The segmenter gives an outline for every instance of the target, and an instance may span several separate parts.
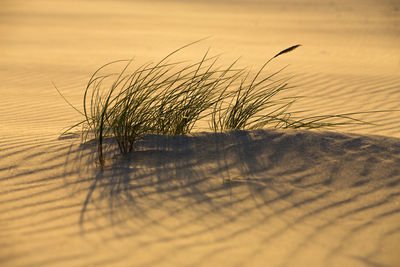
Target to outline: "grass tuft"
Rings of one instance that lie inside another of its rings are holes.
[[[318,128],[353,123],[364,123],[351,116],[361,113],[354,113],[305,117],[298,116],[299,113],[288,112],[291,106],[299,97],[280,97],[280,93],[289,89],[288,79],[276,78],[284,69],[270,74],[265,74],[265,70],[270,61],[301,46],[295,45],[281,51],[265,62],[254,76],[248,70],[236,67],[238,59],[226,67],[218,65],[219,56],[209,56],[208,50],[199,61],[190,64],[182,62],[169,62],[172,56],[183,49],[202,40],[199,40],[179,48],[156,63],[151,62],[129,70],[134,60],[119,60],[107,63],[96,70],[92,75],[84,91],[83,102],[83,112],[76,109],[61,93],[57,87],[53,84],[57,91],[68,104],[84,116],[83,120],[68,128],[65,134],[78,127],[82,127],[83,136],[93,135],[97,142],[98,158],[101,168],[105,166],[104,141],[105,137],[114,137],[122,155],[134,150],[135,143],[146,134],[161,134],[174,135],[189,134],[200,120],[208,120],[209,127],[214,131],[221,131],[239,129],[255,129],[267,127],[280,128]],[[107,68],[123,64],[119,72],[107,72]]]

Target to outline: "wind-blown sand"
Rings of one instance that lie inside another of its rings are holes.
[[[84,86],[95,69],[108,61],[136,56],[138,62],[158,59],[180,46],[206,36],[213,37],[182,53],[182,58],[197,59],[210,45],[215,54],[224,52],[222,58],[228,62],[242,55],[241,65],[256,68],[280,50],[298,43],[303,46],[271,63],[271,70],[290,65],[283,73],[292,76],[293,94],[305,96],[292,108],[311,115],[379,110],[400,109],[400,4],[396,1],[293,1],[58,1],[5,1],[0,9],[0,93],[0,266],[400,266],[400,112],[369,113],[358,117],[376,125],[350,125],[327,131],[264,130],[231,132],[216,134],[200,132],[189,136],[147,136],[139,143],[135,152],[125,157],[118,156],[111,142],[107,156],[107,166],[103,172],[95,166],[96,152],[92,141],[81,144],[80,138],[58,138],[62,129],[82,118],[67,105],[52,86],[52,80],[73,104],[80,108]]]

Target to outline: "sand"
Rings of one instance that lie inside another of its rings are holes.
[[[65,103],[53,86],[53,81],[75,107],[81,108],[83,89],[93,71],[107,61],[135,56],[137,63],[159,59],[179,46],[207,36],[211,37],[176,57],[197,60],[210,47],[213,54],[222,53],[222,62],[229,62],[241,56],[241,65],[255,69],[280,50],[295,44],[303,44],[298,49],[271,62],[271,71],[287,66],[283,74],[291,76],[292,94],[305,96],[293,106],[293,110],[306,110],[305,115],[400,109],[400,4],[396,1],[319,1],[315,0],[241,1],[59,1],[39,0],[35,1],[3,1],[0,10],[0,93],[0,266],[400,266],[400,111],[361,114],[359,118],[374,123],[370,125],[349,125],[333,129],[315,131],[270,129],[213,134],[200,128],[190,136],[146,136],[130,156],[119,157],[112,143],[107,154],[107,166],[103,172],[97,167],[95,145],[90,141],[82,144],[80,138],[58,138],[64,128],[81,119],[80,115]]]

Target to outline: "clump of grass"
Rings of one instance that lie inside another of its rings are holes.
[[[265,62],[254,76],[255,77],[249,78],[252,73],[248,72],[240,74],[240,82],[236,85],[232,86],[226,96],[220,97],[219,101],[215,103],[213,111],[211,115],[210,128],[214,131],[236,130],[238,129],[247,130],[258,129],[266,127],[275,128],[303,128],[310,129],[343,125],[358,123],[367,123],[351,116],[369,112],[360,112],[341,114],[333,114],[304,117],[297,115],[302,112],[290,112],[289,109],[292,105],[300,97],[287,97],[281,98],[277,95],[284,91],[290,89],[287,78],[279,79],[274,79],[283,69],[268,75],[263,75],[263,71],[272,60],[282,55],[292,51],[302,45],[298,44],[290,47],[281,51]]]
[[[155,64],[151,63],[140,66],[129,73],[128,68],[133,60],[121,60],[108,63],[102,66],[93,73],[85,89],[83,100],[83,112],[77,111],[84,115],[84,120],[72,126],[69,130],[83,124],[83,133],[87,135],[92,132],[97,143],[98,153],[98,160],[102,168],[105,164],[104,149],[104,139],[109,136],[114,137],[122,154],[127,154],[133,150],[135,142],[143,136],[150,133],[176,135],[190,133],[196,122],[208,115],[208,111],[213,104],[220,101],[218,93],[222,85],[231,79],[234,74],[239,72],[231,67],[225,70],[215,66],[219,57],[208,57],[208,51],[200,61],[180,68],[183,62],[167,62],[167,59],[192,43],[174,51]],[[120,63],[126,63],[121,71],[116,73],[102,74],[105,69]],[[72,107],[70,103],[63,97]]]
[[[121,154],[126,154],[134,150],[135,142],[147,134],[163,134],[174,135],[190,133],[199,120],[208,119],[210,127],[213,131],[221,131],[237,129],[253,129],[266,127],[283,128],[316,128],[351,123],[358,120],[351,118],[355,113],[297,118],[289,110],[290,106],[296,101],[297,97],[278,98],[279,93],[290,88],[287,79],[275,79],[282,70],[265,76],[264,71],[270,61],[301,46],[296,45],[281,51],[267,61],[252,78],[250,72],[245,69],[236,68],[237,60],[227,67],[217,66],[218,56],[209,57],[208,50],[198,62],[183,65],[183,62],[169,62],[170,57],[179,51],[200,41],[196,41],[177,49],[156,63],[148,63],[129,71],[133,60],[121,60],[108,63],[102,66],[93,73],[84,91],[83,104],[83,112],[79,111],[68,102],[57,88],[56,88],[65,101],[84,116],[83,120],[69,128],[66,132],[81,125],[85,136],[92,132],[97,143],[98,160],[102,169],[105,163],[104,148],[104,138],[113,137],[118,145]],[[120,72],[102,74],[107,68],[121,63],[125,63]],[[345,119],[345,122],[330,121],[337,118]]]
[[[159,101],[157,93],[161,91],[171,83],[168,73],[178,63],[166,63],[162,60],[156,64],[146,64],[136,69],[130,74],[125,74],[127,69],[131,62],[130,60],[115,79],[115,75],[96,76],[97,72],[91,78],[85,91],[84,98],[84,106],[85,122],[94,132],[98,147],[99,163],[103,167],[105,162],[103,152],[103,139],[107,136],[112,136],[116,139],[121,153],[126,154],[133,150],[135,142],[144,135],[156,131],[157,125],[154,120],[156,108]],[[104,80],[110,78],[114,80],[110,86],[102,87]],[[91,91],[90,97],[88,97],[89,91]]]
[[[290,88],[287,79],[273,79],[283,70],[264,76],[262,76],[264,70],[272,59],[294,50],[301,45],[295,45],[281,51],[265,62],[263,66],[258,71],[254,77],[250,79],[250,72],[243,73],[240,78],[240,82],[232,91],[232,88],[226,97],[221,97],[229,102],[220,101],[214,105],[214,109],[211,120],[210,128],[215,131],[219,131],[239,129],[251,129],[262,128],[267,125],[272,125],[276,128],[281,128],[290,123],[291,113],[288,112],[289,107],[296,101],[296,97],[276,99],[276,96],[281,92]],[[297,126],[301,127],[306,126],[299,122]]]
[[[246,73],[243,77],[239,77],[240,81],[234,89],[230,88],[225,97],[221,97],[226,101],[220,101],[214,105],[214,110],[211,117],[211,129],[215,131],[219,131],[239,129],[248,129],[261,128],[264,126],[275,122],[280,123],[288,113],[287,111],[290,106],[295,100],[295,98],[274,99],[280,92],[289,88],[285,79],[282,80],[270,81],[278,72],[267,76],[257,82],[257,78],[261,73],[265,65],[264,65],[250,82],[248,82],[250,73]]]
[[[210,115],[212,106],[222,101],[225,96],[223,93],[229,86],[234,79],[241,73],[241,69],[234,69],[234,64],[225,69],[216,66],[218,57],[207,58],[208,51],[200,61],[184,68],[179,73],[179,78],[176,78],[160,95],[159,102],[155,107],[155,133],[174,135],[190,133],[196,122]]]

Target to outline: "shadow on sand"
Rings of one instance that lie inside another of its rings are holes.
[[[396,139],[339,134],[327,132],[321,133],[298,131],[260,131],[237,131],[222,133],[203,133],[190,136],[175,136],[149,135],[137,143],[136,151],[122,157],[110,140],[108,149],[109,161],[104,171],[97,169],[82,207],[80,221],[82,233],[97,231],[109,227],[122,226],[114,238],[123,239],[147,233],[154,236],[140,243],[142,249],[158,243],[189,241],[183,246],[177,245],[172,249],[182,251],[212,244],[223,244],[218,250],[232,249],[228,244],[237,237],[260,230],[264,233],[256,238],[261,247],[252,251],[252,257],[263,253],[263,246],[270,244],[305,222],[315,220],[319,222],[302,241],[287,254],[298,255],[306,245],[319,235],[346,218],[352,218],[372,210],[374,215],[361,216],[355,227],[350,228],[337,245],[331,248],[326,260],[341,253],[346,242],[365,227],[378,226],[383,218],[400,214],[400,209],[392,205],[389,211],[381,209],[400,197],[400,142]],[[109,218],[109,226],[86,226],[86,222],[92,222],[105,217]],[[145,264],[156,264],[165,260],[166,255]],[[83,151],[95,148],[90,142],[82,145]],[[278,226],[269,223],[279,217],[284,223]],[[370,255],[360,255],[359,260],[365,262]],[[199,264],[208,259],[207,254],[194,264]],[[212,242],[203,236],[213,235]],[[290,256],[281,266],[290,263]],[[80,170],[82,178],[86,171]],[[92,152],[90,160],[96,155]],[[382,190],[388,193],[381,194]]]

